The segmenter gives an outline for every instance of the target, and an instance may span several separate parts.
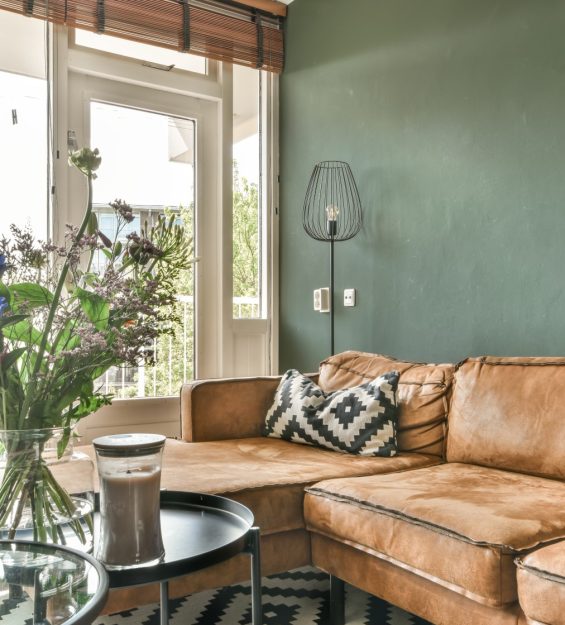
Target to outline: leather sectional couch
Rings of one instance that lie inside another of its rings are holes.
[[[412,363],[360,352],[344,352],[322,362],[316,381],[326,392],[357,385],[395,369],[400,375],[397,397],[399,405],[398,455],[391,458],[354,456],[260,436],[262,425],[280,378],[272,377],[196,381],[183,387],[181,395],[182,440],[167,440],[161,485],[168,489],[200,491],[225,495],[250,506],[261,529],[262,567],[265,575],[313,563],[332,575],[332,592],[339,593],[342,579],[439,625],[467,625],[522,624],[565,625],[565,541],[565,497],[565,358],[472,358],[457,365]],[[250,578],[248,556],[242,555],[222,564],[171,582],[171,593],[177,596]],[[157,587],[114,590],[105,611],[112,611],[158,599]],[[339,597],[334,597],[334,623],[341,620]]]

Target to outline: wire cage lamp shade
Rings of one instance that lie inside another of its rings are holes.
[[[362,213],[359,193],[350,167],[347,163],[340,161],[322,161],[315,166],[306,193],[303,210],[303,226],[309,236],[319,241],[342,241],[354,237],[362,227]]]
[[[340,161],[322,161],[315,166],[306,192],[303,210],[303,226],[307,234],[314,239],[330,243],[330,286],[329,290],[330,304],[329,308],[330,318],[330,351],[334,353],[334,243],[340,241],[351,239],[358,233],[362,226],[362,213],[360,197],[351,169],[347,163]]]

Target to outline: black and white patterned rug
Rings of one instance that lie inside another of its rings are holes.
[[[263,600],[263,625],[327,625],[329,621],[329,580],[326,574],[314,568],[308,567],[277,575],[263,578],[262,596]],[[170,625],[247,625],[251,624],[250,584],[239,584],[215,590],[207,591],[170,601]],[[346,625],[430,625],[426,621],[397,608],[358,589],[346,585]],[[156,603],[132,610],[98,618],[93,625],[159,625],[159,608]]]

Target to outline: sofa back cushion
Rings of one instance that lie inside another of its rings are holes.
[[[565,358],[551,358],[484,357],[467,359],[457,370],[448,421],[447,458],[449,462],[471,463],[561,479],[565,477]]]
[[[444,451],[445,428],[449,397],[454,371],[454,364],[426,364],[397,360],[383,355],[352,351],[348,351],[330,357],[321,363],[318,384],[325,392],[329,392],[362,384],[394,369],[400,373],[397,393],[398,411],[398,451],[409,451],[442,456]]]

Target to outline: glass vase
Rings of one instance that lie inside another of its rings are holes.
[[[45,428],[47,429],[0,430],[0,538],[31,540],[67,545],[87,552],[93,550],[94,473],[94,464],[88,456],[73,449],[73,436],[67,436],[63,428]]]

